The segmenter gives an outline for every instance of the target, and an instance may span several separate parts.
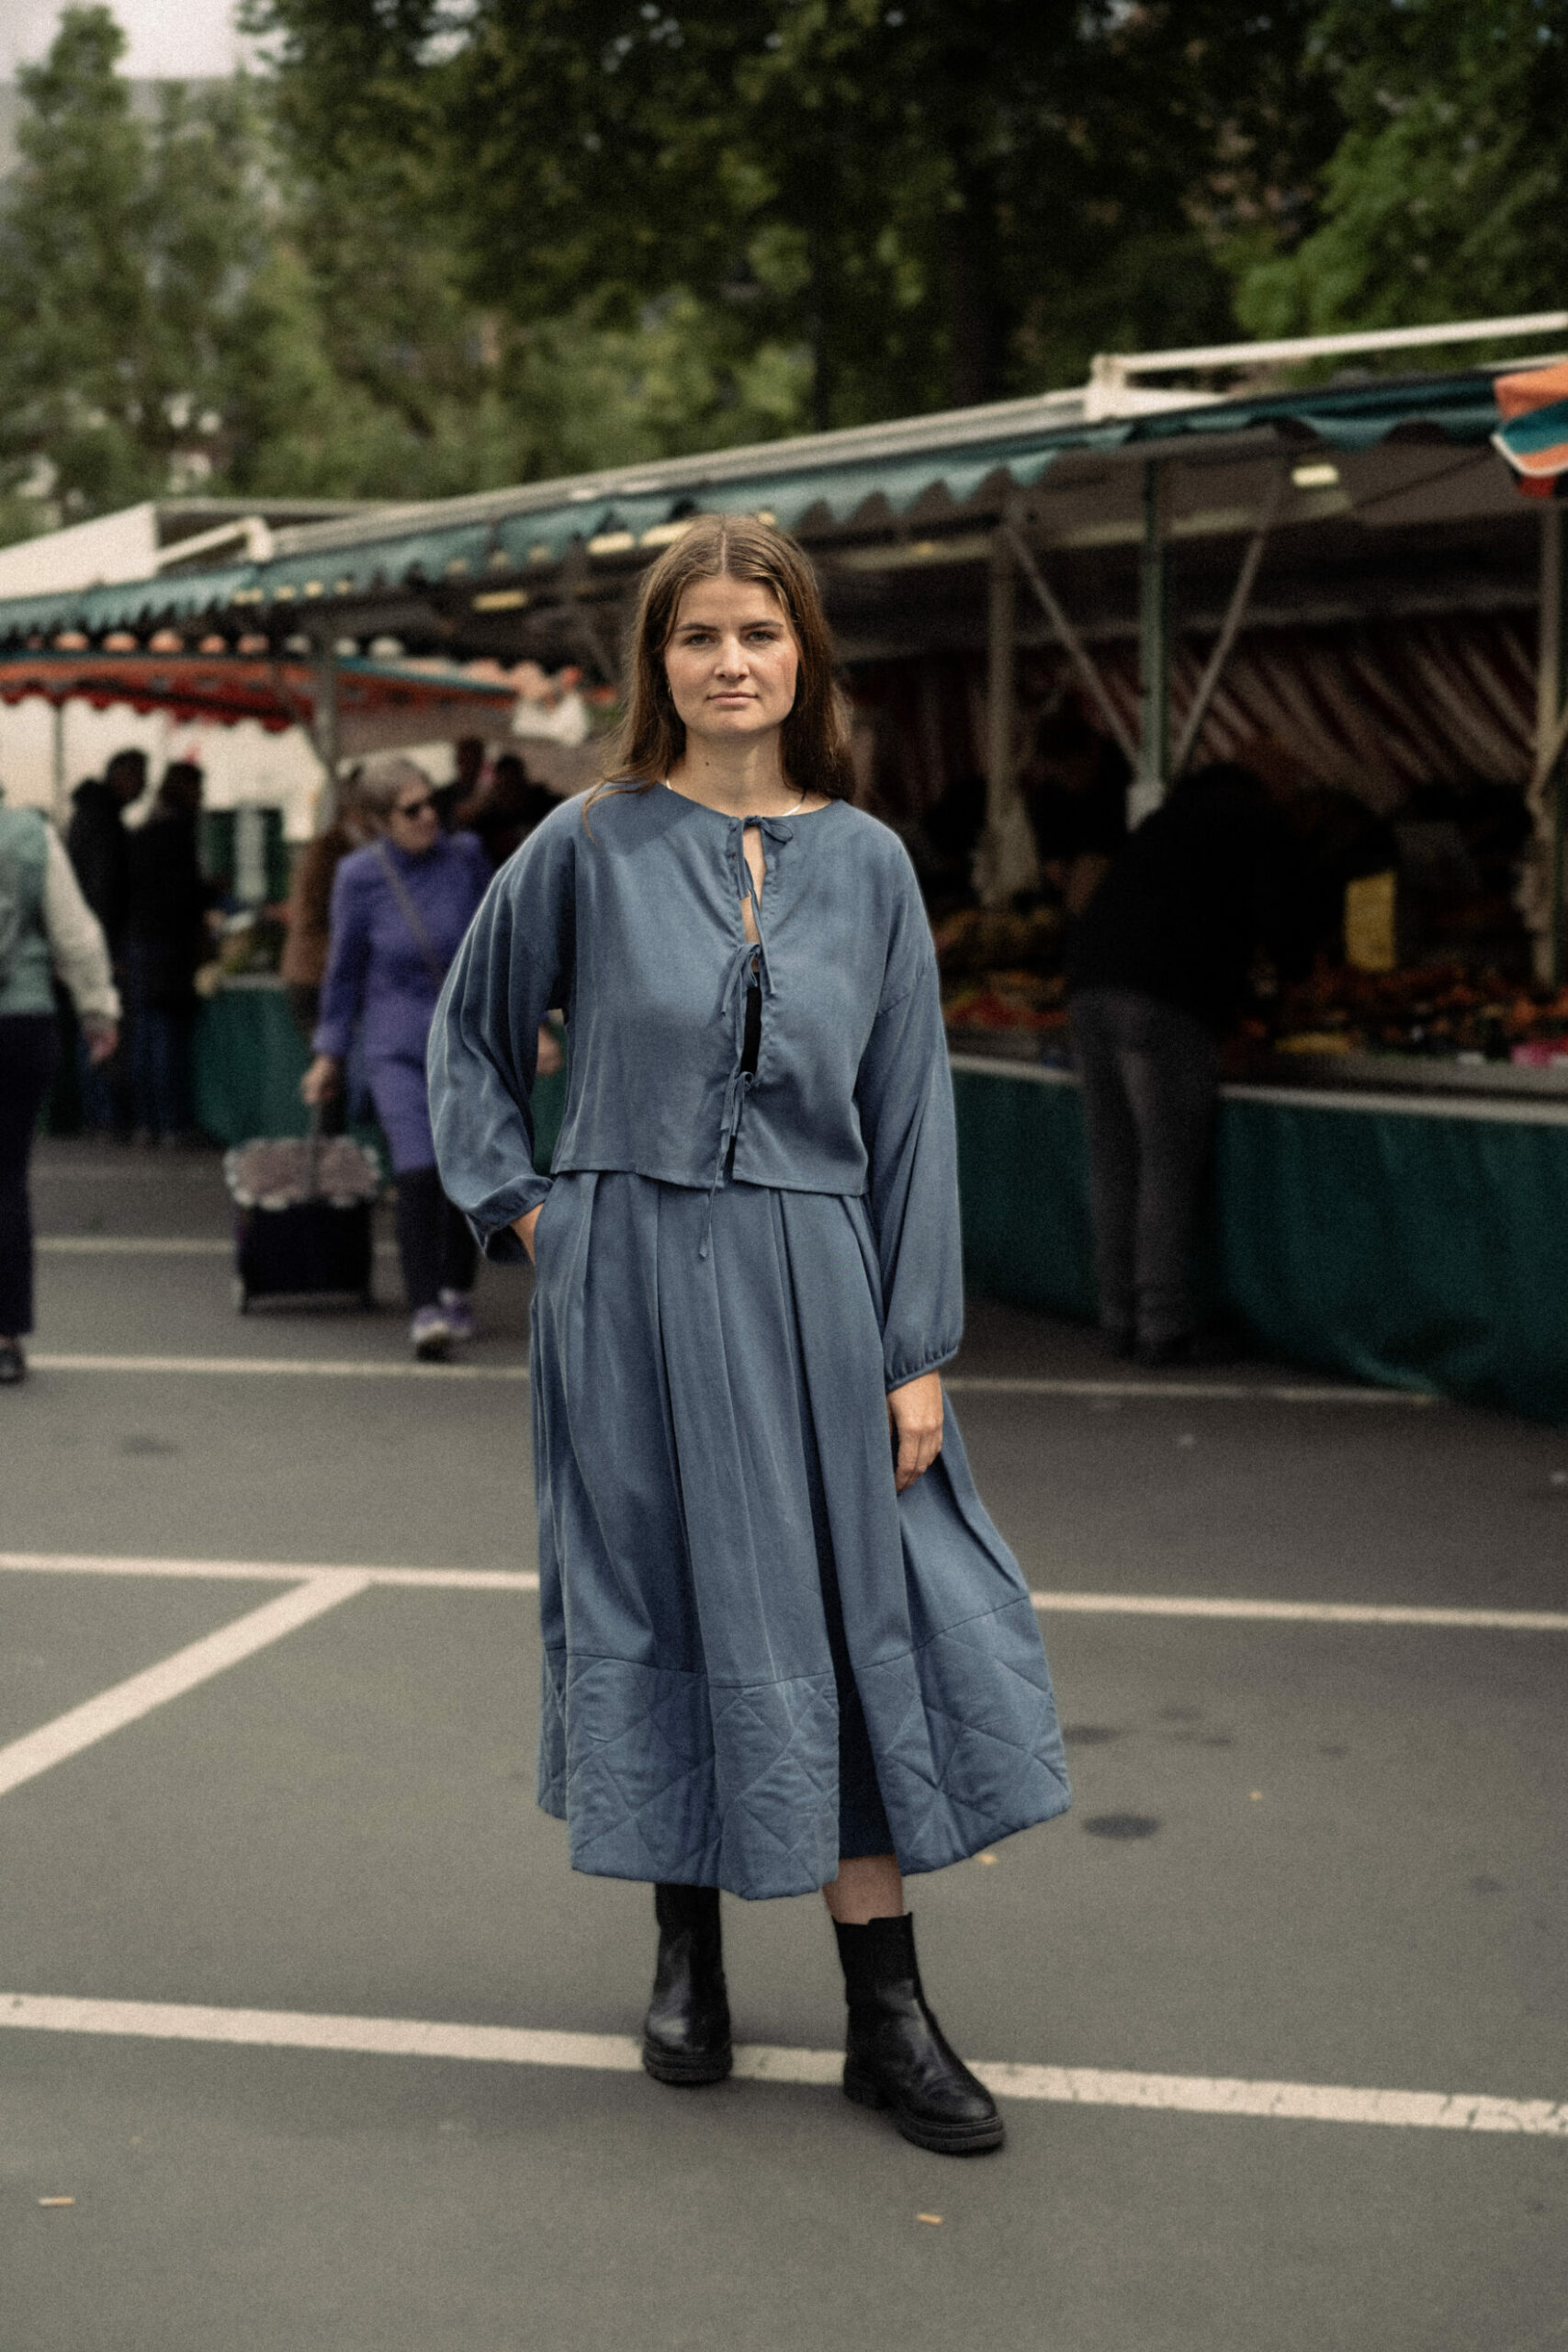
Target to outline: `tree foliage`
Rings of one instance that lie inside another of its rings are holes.
[[[1230,328],[1230,285],[1212,224],[1314,166],[1292,73],[1312,17],[1308,0],[1259,9],[1220,0],[249,0],[252,28],[273,35],[291,153],[322,188],[390,153],[410,175],[432,175],[475,295],[520,326],[561,316],[588,296],[632,323],[644,305],[680,296],[699,304],[720,370],[765,352],[805,356],[811,423],[823,425],[985,399],[1074,379],[1095,348],[1207,337]]]
[[[1240,280],[1237,311],[1249,332],[1270,334],[1420,323],[1562,306],[1568,285],[1568,0],[1331,0],[1314,28],[1306,62],[1309,77],[1331,95],[1344,130],[1322,175],[1321,220],[1293,250],[1259,255]]]
[[[23,74],[19,166],[0,190],[0,535],[185,487],[250,493],[417,497],[1016,394],[1080,380],[1092,353],[1261,334],[1408,322],[1560,302],[1568,268],[1568,0],[243,0],[271,62],[249,81],[164,94],[152,119],[133,111],[108,7],[67,6],[49,59]]]
[[[124,40],[105,8],[68,7],[48,61],[23,72],[18,165],[0,212],[0,488],[47,492],[66,514],[120,504],[211,471],[234,379],[247,350],[249,291],[267,253],[265,226],[253,181],[254,138],[244,90],[222,87],[194,96],[170,87],[152,126],[132,117],[128,88],[116,71]]]

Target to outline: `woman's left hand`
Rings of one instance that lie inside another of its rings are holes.
[[[886,1399],[890,1429],[897,1445],[896,1490],[902,1494],[929,1468],[942,1450],[943,1427],[943,1402],[940,1375],[932,1371],[891,1391]]]

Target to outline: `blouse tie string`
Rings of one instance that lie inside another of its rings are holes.
[[[766,996],[774,992],[761,919],[761,901],[750,867],[744,853],[744,831],[754,824],[766,838],[782,844],[793,839],[793,828],[776,819],[750,817],[736,820],[731,850],[742,908],[750,904],[757,933],[755,941],[743,936],[732,954],[718,1011],[731,1015],[733,1056],[727,1089],[714,1173],[708,1190],[699,1257],[705,1261],[710,1251],[714,1196],[724,1181],[729,1152],[739,1136],[745,1102],[756,1074],[743,1069],[748,973],[754,971]]]

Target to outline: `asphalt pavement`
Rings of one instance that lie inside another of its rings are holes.
[[[832,2086],[842,2002],[820,1903],[725,1904],[739,2077],[694,2094],[653,2086],[629,2059],[652,1962],[648,1890],[577,1877],[532,1795],[538,1664],[527,1425],[525,1274],[483,1271],[480,1339],[451,1372],[412,1372],[386,1256],[381,1314],[234,1312],[218,1159],[48,1145],[39,1153],[40,1307],[33,1377],[0,1413],[0,2352],[778,2352],[820,2337],[894,2352],[1547,2352],[1568,2344],[1568,1866],[1562,1726],[1568,1634],[1568,1434],[1252,1361],[1145,1379],[1105,1362],[1092,1335],[976,1298],[951,1391],[982,1491],[1038,1595],[1076,1781],[1072,1814],[911,1889],[929,1991],[957,2046],[996,2071],[1010,2136],[1000,2156],[961,2163],[919,2154]]]

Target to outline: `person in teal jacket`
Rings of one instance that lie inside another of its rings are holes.
[[[626,727],[611,783],[550,815],[496,877],[449,973],[429,1041],[432,1118],[443,1183],[492,1258],[534,1260],[532,1386],[544,1655],[539,1802],[567,1821],[576,1869],[654,1883],[660,1940],[643,2060],[666,2083],[717,2080],[731,2063],[717,1891],[760,1899],[823,1889],[837,1929],[851,2013],[843,2087],[926,2148],[962,2154],[998,2145],[1003,2129],[988,2094],[945,2042],[922,1996],[902,1877],[953,1863],[1066,1806],[1064,1760],[1038,1624],[1017,1563],[982,1508],[938,1373],[960,1344],[963,1302],[953,1116],[932,944],[910,863],[894,833],[851,805],[847,737],[816,583],[794,543],[758,521],[698,521],[652,566],[641,597]],[[565,1012],[571,1075],[550,1180],[535,1172],[530,1098],[539,1023],[551,1006]]]
[[[95,1066],[107,1060],[118,1047],[120,1008],[103,932],[84,897],[65,849],[41,812],[0,807],[0,1385],[17,1385],[27,1374],[23,1340],[33,1329],[33,1251],[28,1181],[31,1145],[39,1112],[55,1074],[60,1046],[53,983],[57,973],[74,1001],[86,1048]]]

